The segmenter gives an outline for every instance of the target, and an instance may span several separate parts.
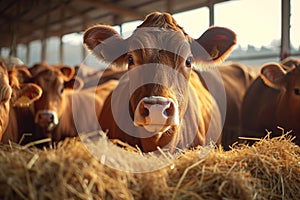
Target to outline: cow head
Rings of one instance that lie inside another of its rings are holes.
[[[167,13],[160,13],[156,12],[148,15],[144,21],[133,33],[129,38],[124,39],[114,30],[111,27],[103,25],[96,25],[86,30],[84,34],[84,45],[90,50],[100,59],[118,66],[127,67],[129,70],[129,82],[131,93],[129,105],[129,109],[133,122],[136,127],[144,127],[146,131],[152,134],[168,133],[173,134],[179,126],[187,105],[188,92],[187,89],[192,67],[196,63],[215,63],[223,60],[230,51],[235,43],[235,35],[232,31],[225,28],[217,27],[211,27],[199,38],[195,40],[187,35],[181,26],[179,26],[171,15]]]
[[[9,119],[10,110],[12,106],[23,107],[28,106],[41,97],[42,91],[40,87],[35,84],[29,83],[28,84],[24,83],[20,83],[17,75],[18,71],[17,67],[13,67],[11,71],[8,72],[4,63],[0,62],[0,141],[7,126]]]
[[[281,119],[279,123],[283,123],[283,125],[288,126],[283,128],[292,128],[296,131],[300,130],[299,120],[300,120],[299,114],[300,110],[300,60],[293,58],[288,58],[284,60],[279,64],[277,63],[269,63],[264,65],[261,69],[261,74],[260,76],[266,85],[281,92],[280,101],[277,109]]]
[[[64,103],[64,99],[63,97],[66,89],[74,89],[74,86],[79,87],[78,89],[82,86],[82,82],[75,78],[74,77],[75,69],[71,67],[67,66],[50,66],[44,63],[39,63],[30,68],[31,76],[31,82],[35,83],[41,87],[43,91],[41,98],[35,102],[34,106],[35,114],[35,122],[42,130],[43,134],[47,134],[53,130],[59,123],[59,119],[63,112]]]
[[[270,87],[276,89],[282,90],[285,92],[289,93],[288,97],[289,95],[291,97],[295,95],[297,96],[300,95],[300,81],[299,77],[300,73],[300,60],[296,59],[289,58],[285,60],[283,60],[281,64],[275,63],[268,63],[264,65],[261,69],[261,73],[260,75],[265,84]]]

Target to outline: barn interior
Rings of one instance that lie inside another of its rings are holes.
[[[144,155],[140,152],[133,157],[130,152],[127,157],[114,150],[111,144],[104,137],[98,141],[88,143],[90,149],[78,138],[69,138],[49,147],[41,149],[34,146],[46,141],[33,142],[23,146],[14,143],[0,144],[0,199],[122,199],[126,200],[167,199],[300,199],[300,161],[300,148],[292,142],[292,138],[286,134],[277,138],[270,139],[269,135],[252,146],[242,145],[229,151],[207,146],[184,152],[177,157],[169,154],[163,154],[160,158],[155,154]],[[0,56],[22,57],[22,61],[29,66],[36,61],[49,62],[49,38],[56,38],[59,46],[55,52],[57,56],[56,62],[65,63],[67,55],[65,47],[64,36],[74,33],[80,34],[87,28],[97,23],[108,24],[117,27],[122,35],[124,23],[141,20],[149,13],[155,11],[168,12],[172,14],[177,14],[200,8],[208,8],[208,26],[215,26],[216,5],[234,2],[231,0],[0,0]],[[278,61],[288,56],[300,57],[300,46],[296,53],[292,51],[290,34],[291,22],[291,4],[297,0],[277,0],[280,4],[280,38],[278,51],[270,54],[234,54],[229,60],[241,62],[268,60]],[[88,53],[80,43],[79,53],[72,57],[78,56],[80,61],[86,58]],[[33,60],[32,55],[38,51],[37,59]],[[35,41],[39,43],[39,49],[32,45]]]
[[[34,41],[40,41],[41,45],[40,59],[37,61],[47,61],[47,39],[53,37],[59,38],[60,43],[57,51],[58,57],[58,62],[63,63],[65,55],[63,37],[68,34],[73,33],[80,33],[88,27],[98,23],[106,24],[119,27],[122,35],[122,25],[125,23],[143,19],[149,13],[155,11],[168,12],[172,14],[180,13],[198,8],[206,7],[209,11],[209,26],[215,25],[215,5],[230,1],[228,0],[187,0],[183,1],[179,0],[168,0],[164,1],[156,0],[143,0],[139,1],[127,0],[66,0],[61,1],[57,0],[8,0],[1,1],[0,24],[0,45],[1,55],[17,56],[19,54],[18,50],[18,46],[22,46],[23,51],[25,52],[22,61],[27,64],[32,63],[30,54],[32,54],[30,44]],[[280,52],[278,55],[244,56],[236,56],[235,60],[240,61],[252,59],[271,58],[277,57],[278,60],[293,54],[290,52],[290,27],[291,5],[291,0],[281,0],[281,31]],[[82,60],[86,57],[87,53],[82,46],[81,53]],[[293,55],[299,57],[299,53]]]

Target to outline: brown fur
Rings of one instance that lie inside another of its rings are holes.
[[[218,66],[218,71],[220,72],[221,80],[219,77],[215,77],[210,71],[202,72],[207,77],[219,88],[224,87],[226,96],[226,105],[221,105],[224,103],[217,97],[221,94],[212,94],[216,99],[222,115],[224,122],[221,141],[222,145],[225,149],[229,149],[229,146],[238,141],[238,136],[241,131],[241,109],[243,98],[245,94],[247,89],[256,77],[257,75],[248,67],[239,63],[228,62]],[[205,84],[203,80],[201,81]]]
[[[9,84],[8,73],[5,65],[3,64],[5,63],[0,62],[0,105],[0,141],[7,126],[9,117],[10,103],[10,99],[12,94],[12,90]]]

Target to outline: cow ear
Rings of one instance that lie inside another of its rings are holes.
[[[32,75],[27,66],[25,65],[21,65],[23,66],[15,66],[9,71],[10,77],[14,77],[17,78],[17,79],[20,84],[25,83],[27,83],[31,81]]]
[[[17,92],[16,98],[15,98],[12,100],[13,106],[22,107],[26,107],[33,103],[33,102],[37,100],[41,97],[42,93],[42,89],[37,85],[32,83],[26,83],[28,84],[23,84],[20,86],[20,90],[18,91]]]
[[[278,64],[276,63],[267,63],[269,64],[265,64],[261,69],[261,73],[260,76],[266,85],[273,88],[278,89],[284,87],[286,71]]]
[[[112,27],[104,25],[97,25],[87,29],[84,33],[83,40],[83,42],[86,48],[91,51],[96,57],[105,62],[110,63],[115,62],[120,56],[124,54],[125,50],[125,42],[123,39]]]
[[[84,83],[81,78],[77,77],[73,77],[71,80],[64,83],[64,88],[66,89],[81,90],[83,88],[84,84]]]
[[[233,47],[236,43],[236,34],[232,31],[229,29],[221,27],[211,27],[205,32],[197,39],[193,41],[192,42],[192,51],[195,61],[207,63],[217,63],[223,61],[229,55],[232,50]]]
[[[60,71],[63,75],[64,82],[65,81],[69,81],[74,77],[75,73],[75,69],[74,67],[64,66],[60,66],[58,67]]]
[[[298,67],[299,65],[300,67],[300,60],[296,58],[290,57],[289,57],[285,58],[285,59],[281,61],[281,63],[283,66],[285,70],[289,71],[294,69]]]

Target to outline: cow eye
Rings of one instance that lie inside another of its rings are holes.
[[[129,67],[130,65],[134,65],[134,60],[132,56],[130,54],[128,57],[128,63]]]
[[[191,67],[192,61],[192,57],[188,57],[185,62],[186,67]]]
[[[294,92],[296,95],[300,95],[300,89],[299,88],[295,88],[294,91]]]
[[[61,86],[58,91],[61,95],[64,91],[64,86]]]

